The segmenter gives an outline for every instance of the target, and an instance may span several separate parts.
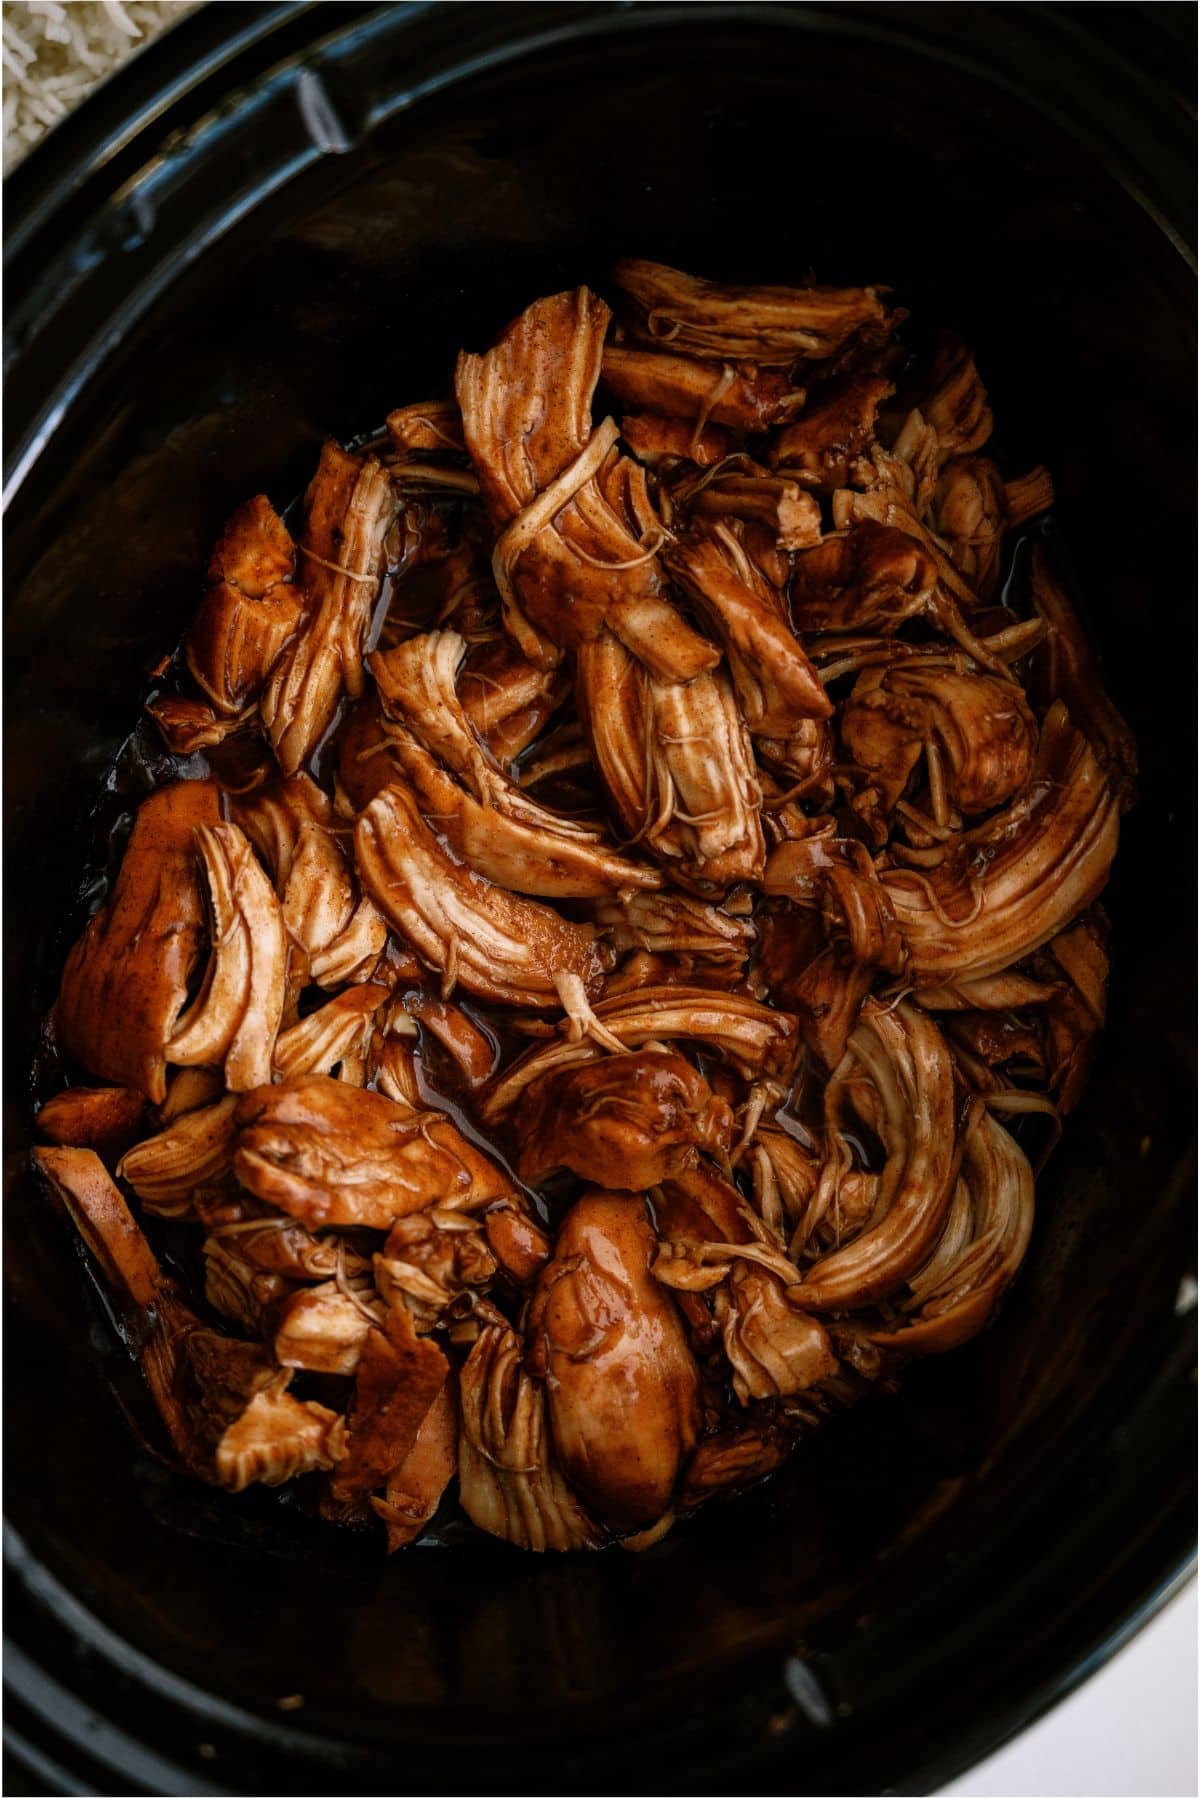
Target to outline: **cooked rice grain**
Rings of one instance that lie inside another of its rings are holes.
[[[3,73],[3,172],[8,173],[47,130],[63,118],[109,74],[153,37],[193,9],[198,0],[4,0],[0,33]]]

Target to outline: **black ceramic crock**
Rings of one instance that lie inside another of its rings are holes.
[[[9,1792],[925,1792],[1018,1730],[1120,1644],[1186,1574],[1194,1523],[1192,1124],[1194,424],[1189,7],[369,5],[206,6],[104,87],[7,182],[7,1423]],[[1060,494],[1055,516],[1117,695],[1140,739],[1145,779],[1109,891],[1116,944],[1109,1031],[1092,1086],[1042,1181],[1033,1251],[1002,1318],[983,1338],[813,1439],[790,1470],[743,1499],[712,1509],[647,1553],[537,1560],[470,1533],[384,1561],[373,1546],[321,1532],[262,1491],[235,1500],[196,1489],[138,1450],[121,1412],[139,1393],[70,1238],[29,1176],[30,1067],[104,802],[98,784],[193,605],[206,548],[233,504],[260,489],[282,504],[300,490],[324,434],[355,435],[442,382],[459,345],[478,347],[531,296],[603,276],[618,253],[657,257],[733,279],[884,280],[923,319],[956,326],[974,347],[996,404],[999,449],[1011,470],[1046,461]]]

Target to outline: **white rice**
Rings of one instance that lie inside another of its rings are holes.
[[[137,49],[188,12],[198,0],[3,0],[0,51],[3,68],[3,165],[6,174],[38,139]]]

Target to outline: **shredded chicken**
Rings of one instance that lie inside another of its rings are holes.
[[[904,1001],[895,1007],[867,1007],[826,1094],[826,1113],[836,1122],[837,1108],[844,1103],[874,1131],[888,1157],[880,1180],[872,1219],[850,1244],[833,1249],[810,1265],[793,1295],[801,1306],[820,1311],[848,1309],[886,1296],[918,1267],[936,1239],[952,1197],[962,1150],[963,1105],[955,1083],[953,1058],[935,1022],[917,1008]]]
[[[141,1141],[124,1154],[116,1170],[149,1209],[164,1216],[191,1215],[195,1195],[221,1186],[232,1168],[236,1095],[227,1094],[210,1105],[192,1109],[171,1121],[164,1130]]]
[[[661,878],[655,870],[620,854],[602,824],[580,821],[540,805],[494,762],[459,703],[454,680],[466,644],[452,631],[415,637],[387,655],[371,658],[394,760],[402,771],[426,819],[469,867],[509,890],[550,898],[591,898],[628,888],[659,886]]]
[[[616,1529],[641,1529],[657,1521],[669,1506],[681,1466],[699,1436],[699,1379],[673,1299],[651,1277],[650,1266],[657,1244],[641,1199],[629,1193],[583,1194],[560,1225],[554,1255],[541,1274],[528,1317],[529,1370],[545,1380],[551,1426],[560,1466],[594,1517]]]
[[[1060,701],[1054,703],[1043,721],[1038,751],[1027,788],[1003,811],[952,841],[944,857],[926,872],[915,868],[897,869],[882,876],[907,948],[909,980],[915,988],[997,973],[1031,953],[1087,908],[1103,891],[1118,843],[1118,799],[1086,739],[1072,726]]]
[[[276,661],[260,703],[263,724],[284,774],[297,773],[318,746],[332,722],[340,697],[358,698],[364,690],[363,647],[384,567],[384,542],[396,510],[394,491],[385,469],[373,458],[354,458],[330,443],[323,451],[319,469],[306,497],[307,523],[300,545],[300,575],[307,605],[304,624]]]
[[[697,278],[659,263],[628,259],[615,266],[614,279],[635,307],[635,330],[646,341],[710,359],[745,358],[766,365],[790,365],[798,359],[820,360],[830,357],[854,337],[873,332],[877,340],[887,332],[888,317],[879,289],[764,286],[740,287]]]
[[[752,363],[725,362],[718,366],[682,355],[658,353],[609,344],[603,353],[603,383],[623,405],[687,421],[691,428],[690,443],[699,443],[707,430],[715,426],[758,432],[783,422],[805,404],[804,389],[795,389],[785,375],[774,369],[761,369]],[[700,463],[698,455],[687,458]]]
[[[515,1120],[519,1144],[518,1171],[525,1182],[536,1181],[561,1166],[599,1187],[643,1191],[695,1164],[700,1151],[727,1153],[732,1144],[733,1114],[688,1061],[675,1052],[642,1050],[610,1055],[599,1061],[554,1070],[524,1089]]]
[[[789,738],[807,718],[828,718],[834,709],[810,660],[782,614],[777,594],[749,563],[737,540],[727,535],[723,539],[707,538],[681,542],[666,558],[667,566],[722,640],[741,712],[755,737]]]
[[[297,774],[285,780],[269,782],[233,802],[230,811],[270,870],[289,936],[306,954],[311,975],[316,984],[331,988],[362,977],[374,968],[385,946],[388,928],[374,906],[358,892],[346,851],[344,827],[340,828],[328,797],[307,774]]]
[[[458,1464],[461,1503],[468,1517],[480,1528],[515,1545],[538,1552],[592,1547],[604,1539],[600,1527],[587,1515],[557,1463],[547,1427],[545,1387],[525,1370],[523,1341],[506,1323],[486,1323],[461,1370]]]
[[[615,815],[628,842],[641,844],[664,863],[678,882],[703,892],[719,891],[760,874],[764,851],[760,811],[761,796],[748,727],[736,704],[732,685],[723,672],[682,682],[656,681],[610,632],[579,650],[576,697],[584,733]]]
[[[93,1149],[104,1159],[120,1152],[137,1137],[147,1106],[145,1095],[136,1089],[119,1087],[94,1088],[78,1086],[69,1088],[47,1101],[39,1110],[37,1116],[37,1132],[57,1145]]]
[[[178,1065],[223,1065],[225,1082],[231,1091],[243,1091],[270,1079],[275,1042],[283,1013],[287,964],[286,935],[282,916],[272,888],[242,832],[234,824],[198,828],[195,840],[207,880],[212,948],[207,974],[196,998],[179,1019],[167,1043],[167,1059]]]
[[[167,1048],[188,995],[189,982],[202,954],[205,937],[203,895],[194,855],[195,831],[219,824],[219,791],[212,781],[174,783],[153,793],[141,805],[109,900],[92,919],[67,959],[56,1007],[57,1028],[68,1054],[94,1076],[137,1088],[155,1105],[166,1097]]]
[[[567,971],[594,984],[604,964],[592,928],[566,921],[558,912],[500,887],[473,870],[423,820],[412,794],[395,784],[376,797],[359,816],[355,835],[359,874],[371,898],[427,966],[440,974],[445,998],[459,985],[481,998],[508,1005],[540,1007],[554,1002],[556,975]]]
[[[610,314],[606,305],[585,288],[537,302],[523,313],[485,356],[460,355],[455,379],[465,436],[498,539],[492,562],[508,629],[527,657],[543,666],[555,662],[563,649],[591,640],[604,628],[606,614],[615,597],[631,602],[661,590],[651,533],[662,534],[652,514],[632,521],[613,505],[603,475],[619,474],[619,465],[605,466],[618,434],[610,419],[593,432],[591,406]]]
[[[287,1392],[292,1372],[277,1365],[265,1350],[212,1332],[191,1312],[162,1270],[115,1186],[91,1150],[41,1149],[34,1151],[37,1166],[63,1200],[77,1228],[100,1265],[118,1303],[136,1320],[135,1338],[145,1379],[177,1453],[192,1473],[236,1492],[255,1482],[277,1485],[314,1469],[331,1469],[346,1453],[345,1425],[339,1414],[313,1401],[299,1402]]]
[[[186,666],[220,718],[235,718],[257,699],[280,652],[297,631],[308,606],[304,589],[295,584],[296,550],[289,533],[265,496],[259,495],[237,508],[212,554],[208,572],[208,587],[187,637]],[[194,740],[193,748],[205,746]]]
[[[1037,723],[1021,692],[1011,682],[970,671],[961,656],[941,663],[927,657],[863,671],[840,711],[841,738],[852,760],[869,775],[887,812],[896,807],[921,757],[925,757],[933,820],[944,827],[952,807],[971,818],[997,809],[1023,789],[1029,778],[1037,742]]]
[[[378,1094],[315,1074],[249,1092],[238,1102],[233,1167],[238,1180],[249,1192],[312,1228],[348,1225],[387,1230],[395,1219],[433,1205],[474,1210],[514,1192],[510,1179],[443,1115],[403,1104]]]
[[[402,405],[355,451],[326,443],[293,529],[258,495],[226,523],[181,655],[161,657],[143,718],[109,778],[107,794],[138,796],[87,878],[102,902],[68,956],[36,1084],[37,1169],[77,1225],[159,1417],[147,1434],[176,1466],[231,1491],[303,1477],[296,1506],[403,1548],[459,1510],[480,1529],[527,1550],[650,1549],[701,1504],[769,1476],[824,1419],[991,1324],[1031,1242],[1036,1173],[1083,1091],[1103,1032],[1112,941],[1100,900],[1135,791],[1136,751],[1059,575],[1048,471],[1014,476],[991,451],[992,405],[969,349],[947,336],[923,356],[883,287],[728,286],[649,261],[622,262],[606,301],[584,286],[534,300],[483,354],[460,354],[451,396]]]
[[[771,466],[817,492],[828,493],[849,485],[861,458],[873,442],[879,408],[894,390],[888,378],[868,372],[841,378],[813,395],[801,414],[776,434],[770,454]]]

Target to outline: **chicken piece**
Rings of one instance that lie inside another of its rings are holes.
[[[380,1009],[390,997],[390,987],[370,984],[349,988],[277,1036],[273,1061],[275,1076],[285,1082],[310,1073],[330,1074],[340,1066],[342,1079],[364,1084],[365,1066]]]
[[[294,1289],[282,1275],[262,1269],[242,1256],[237,1236],[228,1233],[206,1239],[204,1247],[204,1290],[206,1300],[214,1309],[250,1335],[269,1335],[273,1311]]]
[[[518,1288],[523,1290],[531,1283],[550,1256],[552,1244],[524,1210],[504,1204],[490,1208],[484,1215],[483,1222],[489,1246],[498,1264]]]
[[[387,1230],[397,1218],[433,1205],[474,1211],[499,1198],[513,1198],[513,1183],[447,1118],[320,1075],[309,1075],[280,1086],[263,1086],[242,1096],[236,1111],[235,1175],[246,1190],[313,1229],[339,1225]]]
[[[415,452],[465,451],[462,424],[457,405],[449,401],[436,400],[414,403],[394,410],[387,416],[386,427],[393,450],[401,457],[408,458]]]
[[[711,893],[760,874],[764,855],[757,783],[749,734],[726,676],[720,672],[683,683],[655,681],[610,633],[580,649],[577,661],[577,699],[583,731],[623,832],[667,864],[676,883]]]
[[[278,1368],[263,1349],[222,1336],[199,1323],[164,1274],[116,1188],[91,1150],[36,1149],[34,1163],[60,1196],[118,1300],[137,1317],[138,1360],[178,1457],[191,1473],[237,1493],[253,1482],[275,1485],[314,1469],[331,1469],[346,1452],[343,1419],[317,1402],[299,1402],[287,1392],[291,1371]]]
[[[302,582],[308,608],[304,623],[277,660],[259,704],[264,727],[284,775],[296,774],[312,755],[332,723],[342,694],[356,700],[363,692],[363,643],[379,592],[385,561],[384,542],[396,514],[396,497],[386,469],[373,457],[359,458],[327,442],[306,499],[306,527],[300,546]]]
[[[277,1309],[273,1341],[274,1356],[281,1365],[316,1373],[348,1376],[356,1372],[364,1345],[375,1327],[383,1323],[388,1308],[376,1295],[370,1278],[346,1281],[341,1287],[334,1281],[294,1290]]]
[[[161,695],[146,702],[145,711],[155,722],[169,751],[174,755],[188,756],[220,745],[231,735],[246,729],[254,720],[255,714],[253,706],[230,716],[224,716],[207,702],[184,696]]]
[[[499,888],[549,899],[593,899],[626,890],[657,888],[663,880],[658,870],[620,855],[606,826],[544,808],[514,783],[500,803],[479,803],[407,732],[394,733],[395,757],[420,812],[459,861]]]
[[[921,659],[863,671],[842,707],[839,720],[842,739],[850,758],[869,775],[888,813],[902,796],[921,757],[925,757],[933,819],[940,827],[948,824],[950,805],[969,817],[991,811],[1015,797],[1029,778],[1037,745],[1037,724],[1022,694],[1012,682],[967,670],[960,657],[943,662]]]
[[[110,898],[89,923],[68,957],[55,1011],[58,1033],[68,1055],[91,1073],[113,1083],[136,1088],[156,1105],[166,1097],[166,1045],[175,1027],[205,940],[204,910],[193,850],[195,831],[219,824],[219,791],[214,781],[181,782],[158,789],[141,803]]]
[[[901,1360],[948,1351],[965,1343],[985,1327],[1018,1270],[1028,1246],[1034,1218],[1034,1178],[1028,1160],[1011,1135],[984,1110],[967,1133],[955,1203],[941,1239],[929,1260],[908,1280],[908,1293],[894,1327],[867,1332],[870,1343]]]
[[[755,364],[725,362],[719,367],[687,356],[659,353],[608,344],[604,351],[602,371],[605,384],[623,406],[689,422],[692,442],[700,441],[701,434],[720,426],[758,433],[789,418],[805,403],[804,391],[795,389],[785,374],[773,369],[759,369]],[[631,441],[635,454],[642,454]]]
[[[756,468],[751,473],[719,473],[711,478],[701,476],[691,491],[680,494],[679,499],[693,519],[740,520],[758,523],[773,537],[780,551],[789,552],[809,548],[822,542],[821,512],[811,493],[794,481]]]
[[[654,554],[658,544],[634,533],[611,500],[613,469],[608,469],[607,494],[599,478],[618,434],[612,419],[592,431],[591,406],[610,314],[603,302],[584,288],[538,300],[513,322],[486,356],[459,356],[455,380],[466,440],[498,538],[492,561],[506,628],[529,660],[541,666],[554,666],[563,650],[593,639],[602,630],[610,603],[618,596],[628,602],[658,594],[662,585]]]
[[[798,1271],[780,1250],[778,1239],[753,1210],[742,1194],[703,1160],[698,1165],[663,1182],[650,1195],[655,1225],[661,1241],[653,1267],[655,1278],[679,1294],[708,1292],[726,1282],[735,1263],[763,1265],[790,1286],[798,1277]]]
[[[1028,965],[1044,978],[1037,984],[1044,995],[1043,1029],[1050,1084],[1061,1116],[1073,1109],[1082,1095],[1105,1020],[1109,962],[1106,949],[1107,927],[1101,911],[1096,908],[1050,941]]]
[[[166,1056],[175,1065],[210,1066],[223,1063],[225,1083],[232,1091],[243,1091],[270,1078],[275,1041],[284,1009],[287,966],[287,938],[277,899],[244,834],[234,824],[198,828],[195,840],[207,879],[212,947],[208,969],[198,994],[179,1019],[167,1043]]]
[[[784,842],[804,839],[811,834],[815,825],[824,828],[831,835],[837,835],[836,821],[827,814],[811,817],[798,802],[791,785],[783,786],[780,775],[773,774],[769,768],[760,765],[760,781],[763,793],[763,820],[769,858],[770,852]],[[833,787],[831,782],[827,795],[818,790],[810,796],[815,800],[833,801]],[[825,729],[832,745],[832,733]]]
[[[700,531],[719,536],[724,534],[735,539],[752,568],[782,596],[791,578],[792,557],[780,548],[775,534],[758,520],[728,517],[711,521],[699,520]],[[786,602],[782,601],[782,609],[786,610]]]
[[[1055,579],[1046,553],[1040,545],[1034,547],[1032,569],[1032,595],[1034,608],[1047,627],[1046,642],[1035,663],[1037,689],[1044,702],[1062,701],[1073,724],[1082,731],[1115,787],[1122,811],[1128,810],[1136,795],[1137,749],[1132,733],[1106,692],[1085,633],[1061,585]]]
[[[335,1503],[346,1504],[381,1486],[413,1450],[419,1429],[445,1383],[450,1369],[444,1354],[429,1338],[417,1338],[406,1311],[391,1309],[383,1329],[370,1329],[362,1346],[356,1373],[355,1393],[349,1416],[348,1452],[331,1480],[331,1495]]]
[[[383,1253],[374,1257],[375,1285],[390,1305],[406,1309],[418,1331],[428,1331],[443,1321],[445,1312],[462,1294],[487,1289],[498,1269],[487,1238],[486,1219],[435,1209],[398,1219],[389,1232]]]
[[[394,785],[375,798],[360,817],[355,833],[359,872],[368,893],[427,966],[442,974],[443,998],[458,985],[481,998],[500,1004],[537,1008],[552,1004],[557,995],[556,976],[576,973],[590,986],[598,981],[604,962],[591,927],[569,922],[547,907],[517,896],[473,872],[424,824],[412,795]]]
[[[981,456],[963,456],[950,459],[941,472],[931,508],[931,523],[956,568],[981,598],[988,598],[995,589],[1008,514],[1006,490],[995,462]]]
[[[841,489],[833,494],[832,511],[835,528],[840,533],[869,522],[900,531],[921,547],[936,568],[937,583],[923,614],[985,668],[1004,676],[1004,660],[992,657],[966,624],[966,616],[979,606],[979,596],[958,570],[940,539],[933,535],[926,520],[938,483],[937,436],[918,413],[913,413],[891,451],[874,445],[869,458],[874,474],[868,481],[865,467],[859,471],[866,490]]]
[[[786,622],[776,592],[756,573],[734,538],[681,539],[664,557],[664,564],[715,631],[723,644],[741,711],[754,737],[789,738],[804,718],[828,718],[834,710],[810,660]]]
[[[692,1249],[707,1243],[750,1243],[767,1239],[744,1195],[706,1159],[695,1167],[663,1181],[651,1197],[655,1227],[664,1244],[679,1249]]]
[[[703,1292],[726,1280],[730,1263],[739,1245],[756,1245],[768,1237],[743,1195],[706,1160],[662,1182],[649,1194],[653,1224],[660,1240],[653,1271],[658,1280],[678,1292]],[[716,1244],[723,1252],[713,1257],[708,1252]]]
[[[893,631],[909,618],[928,615],[937,593],[938,571],[933,557],[905,531],[867,519],[840,536],[832,536],[796,558],[790,594],[796,627],[803,632],[876,630]]]
[[[685,1470],[679,1500],[680,1510],[690,1510],[718,1493],[743,1490],[775,1471],[787,1460],[793,1445],[792,1437],[774,1421],[763,1419],[743,1428],[718,1432],[700,1443]]]
[[[867,372],[844,376],[813,394],[803,412],[776,433],[769,455],[771,467],[815,491],[828,494],[851,483],[859,460],[874,440],[879,406],[895,391],[887,377]]]
[[[796,1014],[804,1043],[827,1069],[832,1069],[843,1056],[848,1038],[856,1026],[863,1003],[873,987],[878,971],[872,960],[857,958],[846,942],[829,942],[819,916],[772,910],[764,920],[762,930],[762,972],[771,996]]]
[[[586,1513],[566,1482],[555,1459],[545,1416],[546,1388],[523,1369],[523,1343],[506,1323],[487,1323],[481,1331],[460,1373],[460,1430],[458,1448],[460,1499],[464,1512],[478,1528],[533,1552],[564,1551],[600,1546],[604,1534]]]
[[[749,1143],[749,1163],[752,1176],[754,1209],[773,1235],[782,1242],[794,1236],[793,1226],[804,1216],[821,1177],[824,1165],[813,1141],[805,1131],[805,1142],[778,1124],[759,1120]]]
[[[511,641],[504,637],[470,652],[458,679],[458,695],[466,718],[496,761],[503,765],[519,756],[542,732],[551,717],[559,710],[570,692],[570,681],[564,672],[539,668],[527,659]]]
[[[620,1531],[639,1530],[658,1520],[669,1508],[682,1464],[696,1444],[700,1429],[699,1378],[674,1301],[649,1273],[657,1242],[641,1199],[631,1194],[594,1193],[581,1196],[560,1225],[553,1257],[540,1276],[529,1311],[527,1367],[545,1380],[555,1449],[568,1480],[597,1519]]]
[[[957,1057],[969,1084],[976,1084],[972,1077],[977,1064],[981,1062],[987,1069],[1008,1068],[1015,1062],[1041,1082],[1045,1082],[1046,1072],[1042,1030],[1036,1023],[1013,1016],[985,1011],[958,1011],[939,1019],[940,1026]]]
[[[278,656],[299,627],[305,612],[305,594],[294,584],[295,548],[289,533],[265,496],[259,495],[241,505],[227,523],[209,564],[207,589],[189,631],[184,654],[189,671],[220,717],[236,718],[256,701]]]
[[[920,401],[921,414],[936,436],[938,462],[943,465],[951,458],[979,450],[991,436],[993,419],[987,396],[970,353],[958,340],[947,339],[939,350],[929,371],[930,389]]]
[[[1119,807],[1116,794],[1085,737],[1071,726],[1061,702],[1056,702],[1043,720],[1040,743],[1028,785],[1009,807],[956,838],[942,863],[927,872],[911,868],[888,870],[881,876],[907,949],[907,977],[913,988],[939,987],[1004,971],[1054,937],[1098,897],[1107,880],[1119,835]]]
[[[641,340],[712,360],[747,358],[764,365],[790,365],[798,359],[829,359],[852,339],[883,341],[891,326],[879,288],[736,286],[702,279],[651,261],[627,258],[616,265],[612,277],[634,305],[635,333]]]
[[[802,719],[788,736],[780,738],[761,737],[756,739],[756,748],[764,768],[760,768],[760,784],[766,794],[766,782],[772,768],[778,777],[787,781],[784,808],[764,806],[764,826],[771,831],[766,812],[786,809],[787,801],[808,797],[828,805],[833,796],[834,737],[826,720]]]
[[[886,504],[899,504],[910,520],[909,527],[913,535],[924,536],[938,483],[940,462],[938,432],[919,409],[912,409],[906,416],[889,450],[874,445],[869,456],[861,461],[856,470],[858,482],[870,492],[892,489]],[[853,506],[855,502],[846,500],[844,489],[834,494],[836,519],[839,507]]]
[[[627,887],[647,887],[661,885],[661,875],[620,855],[603,827],[555,813],[528,796],[489,756],[457,700],[454,678],[465,645],[454,633],[442,632],[414,638],[387,656],[371,657],[394,756],[425,816],[437,825],[437,833],[473,871],[509,889],[552,898],[595,897]]]
[[[610,1055],[599,1061],[553,1071],[524,1089],[516,1114],[515,1127],[519,1147],[518,1171],[523,1181],[534,1184],[555,1168],[565,1168],[600,1187],[641,1191],[695,1165],[701,1148],[711,1153],[728,1152],[733,1140],[733,1114],[724,1100],[714,1095],[704,1078],[680,1055],[672,1051],[644,1050]]]
[[[804,1151],[783,1133],[765,1127],[755,1134],[755,1192],[762,1186],[765,1199],[770,1178],[774,1180],[791,1229],[789,1252],[796,1261],[813,1261],[855,1239],[872,1220],[879,1195],[879,1176],[856,1167],[846,1139],[834,1134],[824,1144],[820,1153]],[[763,1179],[769,1162],[770,1177]]]
[[[531,790],[547,780],[556,780],[563,776],[592,772],[592,760],[577,719],[572,719],[546,734],[536,745],[536,753],[524,762],[517,775],[518,783],[524,790]]]
[[[380,1026],[374,1033],[367,1063],[367,1082],[398,1103],[416,1106],[424,1105],[423,1084],[417,1068],[419,1028],[400,1002],[394,1001],[383,1015]]]
[[[92,1149],[37,1146],[31,1153],[34,1166],[58,1196],[116,1298],[136,1308],[149,1311],[156,1303],[164,1283],[158,1262],[117,1187]]]
[[[704,1044],[747,1080],[766,1075],[789,1078],[796,1058],[797,1036],[796,1019],[742,995],[697,987],[671,986],[645,989],[600,1001],[590,1015],[592,1027],[601,1031],[608,1047],[637,1048],[651,1042],[690,1041]],[[556,1039],[519,1057],[481,1090],[475,1106],[483,1127],[493,1129],[509,1116],[525,1089],[535,1080],[556,1068],[591,1061],[600,1051],[596,1043],[576,1035],[576,1025],[567,1020]]]
[[[93,1088],[77,1085],[57,1094],[40,1107],[36,1121],[37,1132],[57,1145],[93,1149],[104,1161],[117,1157],[137,1136],[146,1108],[146,1096],[136,1089],[121,1087]]]
[[[892,1008],[868,1004],[826,1091],[827,1128],[833,1133],[843,1100],[878,1137],[886,1156],[871,1221],[851,1242],[817,1258],[788,1296],[795,1305],[817,1312],[846,1310],[883,1300],[920,1268],[939,1238],[953,1197],[961,1159],[965,1108],[955,1082],[953,1058],[936,1024],[918,1008],[903,1000]]]
[[[727,1287],[719,1289],[715,1303],[725,1353],[731,1367],[734,1391],[740,1403],[795,1394],[816,1385],[836,1372],[838,1364],[825,1327],[806,1311],[792,1303],[779,1276],[740,1258],[732,1264]]]
[[[756,933],[751,917],[735,912],[731,906],[718,907],[676,892],[666,891],[657,893],[625,892],[595,903],[589,912],[593,921],[617,952],[644,951],[654,956],[687,956],[698,966],[728,974],[732,979],[741,977]]]
[[[187,1111],[173,1120],[165,1129],[128,1150],[117,1165],[117,1175],[128,1183],[147,1209],[158,1215],[174,1217],[194,1216],[194,1194],[218,1189],[226,1183],[232,1167],[236,1095],[229,1095],[209,1105]]]
[[[866,847],[855,840],[815,835],[782,844],[772,852],[763,879],[764,891],[803,907],[820,906],[820,926],[797,924],[789,913],[769,912],[762,925],[761,963],[771,993],[796,1013],[806,1045],[831,1069],[839,1062],[877,972],[904,973],[907,957],[887,887],[879,879]]]
[[[1032,469],[1028,475],[1017,478],[1004,484],[1005,506],[1008,525],[1013,528],[1046,511],[1053,505],[1055,496],[1052,477],[1046,469],[1039,465]]]
[[[473,1088],[481,1084],[494,1072],[499,1053],[496,1040],[459,1007],[421,992],[406,996],[404,1003],[407,1014],[418,1020],[423,1030],[435,1038],[450,1055],[467,1085]]]
[[[1053,996],[1054,987],[1032,978],[1026,973],[1010,969],[994,975],[957,980],[943,988],[924,988],[913,999],[924,1008],[935,1011],[1001,1011],[1016,1010],[1026,1006],[1043,1004]]]
[[[467,716],[456,687],[468,645],[455,630],[439,630],[415,635],[385,654],[373,653],[368,662],[379,696],[385,726],[402,727],[415,736],[481,803],[502,803],[512,784],[493,758]]]
[[[292,1218],[274,1211],[242,1191],[237,1197],[238,1216],[223,1221],[206,1218],[210,1241],[235,1237],[238,1255],[249,1265],[268,1273],[281,1274],[287,1281],[332,1284],[358,1282],[372,1273],[372,1258],[359,1245],[364,1239],[330,1231],[316,1236]]]
[[[698,430],[683,418],[647,411],[624,416],[621,420],[621,435],[631,451],[642,462],[652,468],[682,460],[690,462],[701,468],[708,468],[721,461],[729,454],[731,443],[729,433],[717,426],[703,424]],[[607,357],[604,371],[607,378]]]
[[[384,1495],[372,1497],[369,1504],[387,1527],[387,1553],[393,1553],[415,1540],[432,1520],[447,1487],[457,1471],[458,1428],[457,1383],[452,1369],[418,1427],[411,1448],[388,1474]]]
[[[612,633],[639,661],[650,675],[664,682],[686,682],[719,666],[720,653],[717,647],[687,624],[673,603],[652,595],[628,604],[619,598],[608,608],[607,621]]]
[[[232,803],[232,817],[249,838],[269,868],[289,936],[305,952],[313,982],[329,989],[365,977],[374,969],[386,945],[387,925],[370,901],[359,894],[343,844],[344,836],[327,796],[308,775],[300,774],[277,780]]]

